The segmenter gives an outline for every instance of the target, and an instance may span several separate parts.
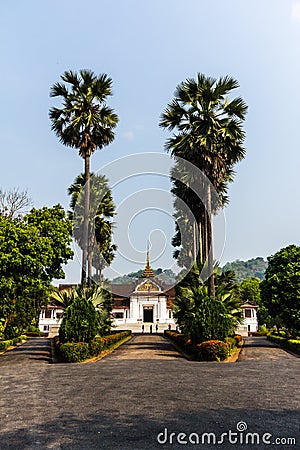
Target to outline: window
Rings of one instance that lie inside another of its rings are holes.
[[[56,319],[61,319],[63,315],[63,313],[61,312],[57,313],[56,314]]]
[[[114,315],[116,319],[122,319],[123,317],[123,312],[116,312]]]
[[[252,309],[246,309],[245,308],[244,313],[245,318],[250,318],[252,317],[251,310]]]
[[[52,318],[52,311],[50,310],[46,310],[45,313],[45,318],[49,318],[48,319]]]
[[[46,331],[44,332],[49,331],[49,325],[44,325],[43,330]]]
[[[169,313],[169,319],[173,318],[172,317],[172,311],[170,308]]]

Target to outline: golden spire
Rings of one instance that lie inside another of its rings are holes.
[[[150,265],[150,255],[149,246],[147,243],[147,259],[145,268],[143,273],[142,274],[142,278],[153,277],[155,277],[155,275]]]

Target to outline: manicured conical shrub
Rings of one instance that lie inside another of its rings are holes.
[[[92,302],[82,297],[77,297],[71,305],[66,308],[60,328],[59,333],[60,342],[91,342],[98,332],[99,328],[99,324],[98,315]]]

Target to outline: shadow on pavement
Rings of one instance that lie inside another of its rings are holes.
[[[58,414],[52,421],[44,421],[40,419],[41,423],[32,427],[20,428],[10,432],[1,432],[1,449],[9,450],[40,449],[89,450],[97,449],[134,450],[169,448],[167,449],[197,448],[195,440],[198,435],[200,448],[217,448],[222,449],[239,448],[263,449],[298,448],[294,445],[275,445],[275,438],[294,438],[299,443],[299,430],[300,412],[291,410],[282,411],[272,410],[237,410],[225,409],[217,410],[213,409],[208,411],[201,411],[197,414],[180,410],[171,418],[160,420],[144,415],[128,415],[120,416],[117,412],[105,414],[98,413],[82,419],[76,415],[68,414]],[[236,435],[232,435],[231,439],[241,439],[244,444],[247,432],[252,434],[248,437],[251,445],[235,445],[229,442],[228,434],[230,429]],[[179,433],[185,433],[179,438],[187,441],[190,437],[193,443],[179,444],[177,440]],[[266,447],[262,440],[262,436],[267,433],[271,434],[267,438],[271,444]],[[202,433],[210,433],[210,437],[206,434],[202,437]]]

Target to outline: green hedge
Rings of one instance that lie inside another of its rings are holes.
[[[16,337],[10,340],[0,341],[0,351],[4,351],[11,346],[15,346],[16,345],[24,340],[25,340],[28,338],[24,335],[20,335],[22,336]]]
[[[127,337],[131,335],[131,330],[127,330],[104,337],[96,337],[89,343],[84,342],[76,343],[61,343],[58,337],[54,338],[55,351],[57,356],[61,361],[70,363],[83,361],[89,358],[95,357],[101,354],[105,350],[109,349],[119,342],[123,340]]]
[[[183,349],[188,350],[186,351],[191,351],[196,350],[192,348],[191,340],[189,339],[187,340],[183,334],[174,331],[166,330],[164,331],[164,335],[176,343]]]
[[[300,355],[300,340],[291,339],[287,339],[281,336],[278,336],[270,334],[267,337],[267,339],[278,344],[280,346],[284,348]]]
[[[87,343],[62,343],[59,348],[59,356],[62,361],[67,362],[79,362],[89,358],[90,354],[89,349],[89,344]]]

